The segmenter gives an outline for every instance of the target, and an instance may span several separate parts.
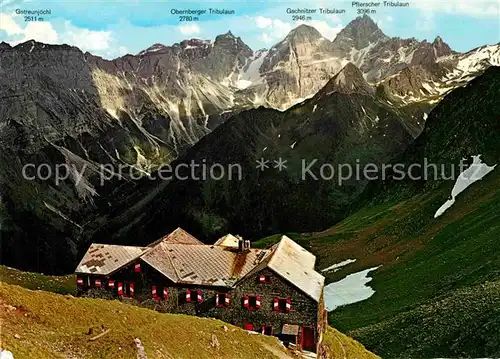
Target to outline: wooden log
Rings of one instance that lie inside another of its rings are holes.
[[[105,335],[110,332],[110,329],[108,329],[94,337],[90,338],[89,341],[94,341]]]

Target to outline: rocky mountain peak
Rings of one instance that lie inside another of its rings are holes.
[[[444,56],[448,55],[452,53],[452,51],[449,45],[444,42],[440,36],[437,36],[433,42],[432,45],[436,51],[436,53],[437,57]]]
[[[29,40],[22,43],[16,45],[11,48],[17,51],[17,52],[28,53],[43,51],[47,51],[47,50],[51,51],[64,52],[70,51],[71,52],[82,53],[80,49],[74,46],[69,45],[65,44],[56,45],[52,44],[47,44],[33,40]],[[4,49],[8,49],[5,45]]]
[[[296,42],[308,42],[315,41],[323,37],[320,32],[313,27],[305,24],[302,24],[290,31],[288,35],[286,36],[285,41]]]
[[[219,35],[215,38],[214,46],[217,47],[222,48],[232,53],[239,52],[243,52],[246,56],[250,56],[254,52],[245,44],[240,37],[234,36],[230,30],[227,33]]]
[[[363,77],[363,74],[360,69],[353,64],[349,62],[332,78],[329,81],[320,92],[328,94],[333,92],[350,93],[361,93],[365,94],[372,93],[373,90]]]
[[[185,40],[180,43],[181,47],[184,49],[188,48],[205,47],[209,46],[211,43],[212,42],[208,40],[204,40],[193,38],[194,39]]]
[[[0,43],[0,50],[9,49],[12,47],[7,43],[3,41],[1,42]]]
[[[235,41],[238,39],[242,40],[238,37],[235,37],[231,31],[228,31],[228,32],[216,36],[215,41],[216,43],[219,42],[231,40],[229,41]]]
[[[141,55],[150,54],[159,52],[163,52],[168,49],[168,47],[164,45],[159,43],[156,43],[154,44],[145,50],[142,51],[138,54]]]
[[[433,42],[433,45],[435,45],[439,44],[444,43],[441,37],[438,35]]]
[[[366,47],[371,43],[375,43],[381,39],[385,39],[387,37],[373,20],[369,16],[365,15],[361,17],[358,17],[349,23],[337,36],[334,41],[334,44],[343,49],[346,50],[353,47],[358,50]]]

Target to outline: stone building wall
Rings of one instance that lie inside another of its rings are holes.
[[[279,335],[284,324],[290,324],[302,326],[309,326],[314,329],[315,342],[319,339],[318,328],[320,331],[323,323],[318,326],[318,321],[324,321],[322,302],[318,303],[294,286],[267,268],[238,282],[235,288],[207,287],[175,284],[147,264],[141,262],[141,273],[134,272],[134,263],[113,274],[108,278],[93,275],[90,280],[93,285],[95,278],[102,278],[102,288],[83,287],[78,290],[80,295],[110,299],[119,297],[117,291],[118,283],[134,283],[134,296],[121,299],[125,301],[162,312],[185,314],[203,317],[213,317],[234,325],[241,327],[249,323],[253,325],[254,330],[259,330],[264,326],[271,326],[273,335]],[[275,297],[286,299],[291,298],[290,312],[281,312],[275,311],[273,306]],[[244,307],[243,300],[245,296],[261,296],[261,308],[252,310]],[[216,297],[217,293],[228,293],[230,297],[230,306],[216,307]],[[161,300],[152,299],[151,285],[157,285],[157,293]],[[261,283],[258,279],[260,275],[270,276],[270,283]],[[186,296],[186,289],[192,290],[193,302],[187,302]],[[194,292],[200,290],[204,301],[198,303]],[[114,289],[109,289],[107,284],[109,279],[115,280],[115,285]],[[162,296],[164,287],[168,287],[168,299],[164,300]],[[86,284],[87,278],[83,277]]]

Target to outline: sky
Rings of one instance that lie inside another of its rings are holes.
[[[264,1],[260,0],[244,1],[220,1],[98,0],[74,1],[70,0],[0,0],[0,39],[13,45],[32,39],[45,43],[56,44],[66,43],[105,58],[112,59],[129,53],[136,54],[156,43],[168,45],[190,38],[213,39],[218,35],[230,31],[254,50],[270,47],[284,38],[291,29],[303,23],[314,26],[324,37],[333,40],[339,31],[359,15],[351,1],[323,0]],[[379,6],[375,14],[369,14],[386,35],[432,41],[439,35],[455,50],[462,52],[487,44],[500,43],[500,0],[479,1],[471,0],[410,0],[410,7],[399,8]],[[346,13],[338,15],[311,14],[309,19],[297,21],[287,12],[287,8],[332,9],[345,9]],[[172,14],[172,9],[208,10],[209,8],[232,10],[232,15],[191,15],[197,21],[180,21],[180,15]],[[18,14],[19,10],[50,10],[50,14],[33,15],[37,21],[22,14]],[[371,0],[359,0],[366,3]]]

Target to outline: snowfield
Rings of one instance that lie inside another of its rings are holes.
[[[375,292],[372,288],[366,285],[368,283],[373,279],[368,277],[368,273],[379,268],[380,267],[373,267],[368,269],[348,275],[342,280],[328,284],[324,289],[325,306],[328,311],[331,311],[341,306],[358,302],[370,298]]]
[[[491,167],[487,165],[480,160],[481,155],[476,155],[478,156],[473,156],[473,162],[470,167],[461,173],[457,179],[451,193],[451,199],[447,200],[435,213],[434,218],[436,218],[440,216],[455,203],[456,197],[473,183],[481,179],[490,172],[497,166],[495,165]]]

